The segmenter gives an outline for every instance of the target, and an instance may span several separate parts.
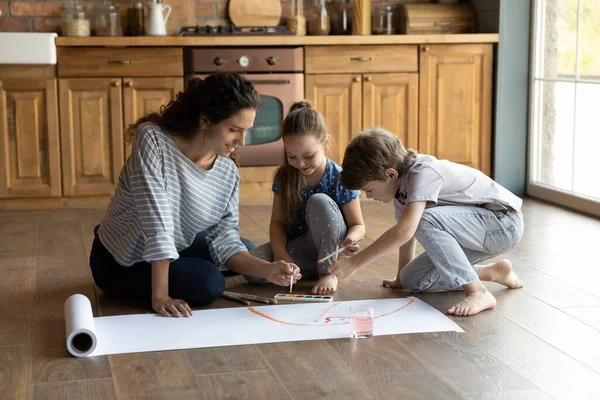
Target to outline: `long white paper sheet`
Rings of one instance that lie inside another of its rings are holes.
[[[371,305],[375,310],[374,336],[411,333],[451,331],[464,332],[457,324],[432,307],[414,297],[404,298],[352,301],[328,303],[295,304],[232,308],[194,311],[193,316],[186,318],[170,318],[154,314],[125,315],[93,318],[90,302],[85,296],[78,294],[70,297],[65,304],[65,314],[67,346],[70,353],[79,357],[142,352],[282,342],[343,338],[350,338],[351,333],[350,318],[350,306],[357,304]]]

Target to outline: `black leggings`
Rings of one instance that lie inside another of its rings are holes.
[[[223,274],[214,263],[210,255],[205,232],[200,232],[196,237],[192,245],[179,253],[180,257],[176,260],[170,263],[169,274],[169,297],[177,298],[193,304],[206,304],[212,302],[222,295],[225,283]],[[152,295],[151,264],[146,262],[137,263],[128,268],[118,264],[99,239],[96,226],[94,240],[90,256],[90,265],[93,278],[97,286],[106,294],[110,296],[139,300],[150,300]],[[254,246],[249,240],[241,238],[243,242],[250,251]]]

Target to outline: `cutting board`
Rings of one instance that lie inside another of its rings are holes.
[[[230,18],[233,24],[238,27],[252,27],[275,26],[279,25],[282,10],[280,0],[230,0],[228,9]]]

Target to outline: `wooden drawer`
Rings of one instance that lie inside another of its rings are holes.
[[[58,77],[119,77],[123,76],[138,77],[183,76],[183,48],[92,48],[58,47]]]
[[[305,73],[365,73],[388,72],[418,72],[418,45],[395,45],[353,46],[310,46],[305,48]]]

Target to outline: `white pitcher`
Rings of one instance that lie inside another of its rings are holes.
[[[170,15],[171,11],[171,6],[167,4],[159,3],[155,1],[153,2],[146,3],[147,7],[146,21],[145,26],[146,35],[155,36],[164,36],[167,34],[166,29],[166,24]],[[165,9],[167,11],[166,16],[164,13]]]

